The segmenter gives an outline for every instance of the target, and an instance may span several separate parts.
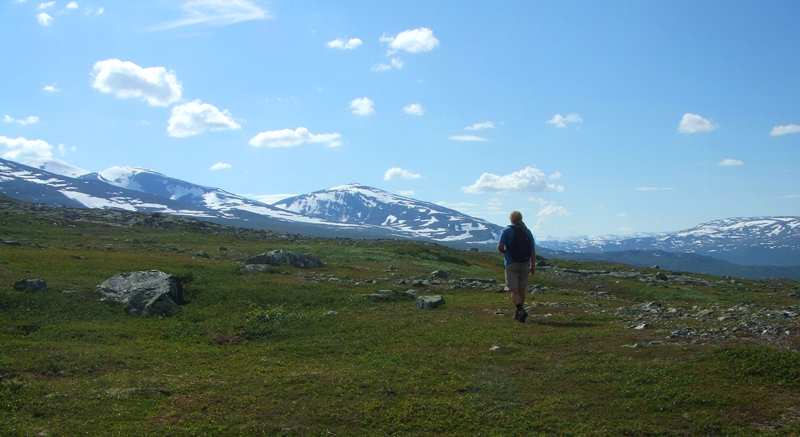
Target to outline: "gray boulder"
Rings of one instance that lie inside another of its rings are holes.
[[[252,264],[246,265],[240,270],[242,273],[253,273],[268,272],[272,272],[274,268],[270,265],[262,264]]]
[[[104,300],[111,301],[124,305],[127,312],[131,314],[144,315],[167,315],[177,308],[179,304],[183,303],[183,291],[181,283],[178,277],[155,270],[123,273],[115,276],[97,286],[97,290],[105,296]]]
[[[657,280],[666,281],[669,279],[668,276],[663,273],[660,272],[656,274],[655,277]]]
[[[440,296],[421,296],[417,297],[416,302],[415,308],[419,310],[432,309],[445,304],[445,300]]]
[[[209,258],[209,256],[206,252],[202,251],[200,251],[196,253],[195,256],[200,257],[207,259]]]
[[[298,252],[279,249],[268,253],[265,253],[251,257],[245,260],[245,264],[268,264],[273,266],[290,265],[297,268],[307,269],[324,267],[324,265],[318,258],[313,255]]]
[[[45,281],[40,279],[21,279],[13,284],[13,287],[17,290],[23,291],[38,292],[47,292],[47,287]]]

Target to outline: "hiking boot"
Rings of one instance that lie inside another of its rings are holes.
[[[525,323],[526,318],[528,317],[528,313],[524,310],[523,309],[520,313],[518,318],[515,318],[521,323]]]
[[[515,312],[514,319],[518,321],[520,320],[521,312],[520,310],[516,310]]]

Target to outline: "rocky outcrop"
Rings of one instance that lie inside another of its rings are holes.
[[[123,273],[115,276],[97,286],[97,290],[105,296],[104,300],[114,302],[125,305],[125,310],[130,314],[159,316],[168,315],[183,303],[183,291],[181,283],[178,277],[155,270]]]
[[[297,268],[309,269],[316,268],[321,268],[325,265],[314,255],[280,249],[267,253],[265,253],[251,257],[245,260],[245,264],[266,264],[274,266],[290,265]]]
[[[21,279],[13,284],[14,289],[21,291],[38,292],[47,292],[47,287],[45,281],[41,279]]]

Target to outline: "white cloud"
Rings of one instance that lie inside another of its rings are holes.
[[[404,107],[403,109],[406,114],[413,115],[421,116],[424,115],[425,111],[421,104],[415,103]]]
[[[154,30],[160,30],[195,24],[220,25],[228,25],[243,21],[268,19],[274,17],[271,13],[259,7],[249,0],[189,0],[184,2],[181,8],[185,13],[185,18],[157,26]],[[97,13],[102,14],[102,7]]]
[[[383,35],[379,40],[381,42],[389,43],[389,49],[386,55],[390,55],[400,50],[404,50],[411,53],[418,53],[432,50],[440,45],[439,40],[435,38],[432,31],[427,28],[419,28],[412,30],[407,30],[400,33],[395,37]]]
[[[341,40],[343,39],[338,39],[328,42],[327,46],[331,48],[337,48],[341,50],[352,50],[358,47],[362,44],[362,40],[358,38],[352,38],[347,41]]]
[[[167,106],[179,100],[182,94],[182,85],[172,71],[168,71],[163,67],[155,67],[143,68],[131,62],[124,62],[118,59],[108,59],[94,64],[92,74],[94,78],[92,87],[104,93],[113,93],[119,98],[136,98],[146,101],[152,106]]]
[[[22,137],[14,139],[0,136],[0,156],[4,159],[14,160],[19,162],[36,158],[48,158],[52,157],[52,146],[43,140],[28,140]]]
[[[29,116],[23,119],[14,119],[8,115],[4,115],[3,122],[10,123],[16,123],[22,125],[30,125],[38,123],[40,121],[39,117],[35,116]]]
[[[56,87],[57,84],[55,83],[52,85],[47,85],[43,87],[43,90],[49,92],[54,93],[59,91],[61,90]]]
[[[63,144],[58,144],[58,150],[61,157],[65,156],[68,151],[75,151],[76,147],[75,146],[67,147]]]
[[[471,135],[456,135],[448,137],[450,140],[468,142],[475,142],[490,141],[487,139],[479,136]]]
[[[400,168],[391,168],[387,170],[384,176],[384,180],[401,179],[417,179],[422,177],[421,174],[416,174],[404,169]]]
[[[557,171],[548,177],[552,180],[556,180],[561,178],[562,176],[563,175],[559,172],[561,171]]]
[[[734,159],[725,159],[723,160],[716,165],[720,166],[740,166],[744,164],[743,161]]]
[[[480,130],[484,129],[495,128],[495,127],[494,123],[490,121],[488,121],[484,122],[476,123],[472,125],[465,128],[465,130]]]
[[[414,190],[400,190],[396,193],[402,196],[406,196],[408,197],[416,195]]]
[[[374,102],[370,99],[365,97],[363,98],[357,98],[351,101],[349,107],[353,110],[353,114],[362,115],[362,116],[371,115],[375,113],[374,106]]]
[[[97,11],[97,15],[100,15],[104,13],[104,9],[103,7],[99,7]]]
[[[66,8],[69,9],[76,9],[79,7],[77,3],[78,2],[72,1],[71,2],[67,4]]]
[[[52,20],[51,16],[45,13],[40,13],[36,15],[36,16],[38,23],[43,26],[49,26]]]
[[[297,196],[297,194],[268,194],[264,195],[242,195],[245,197],[253,199],[263,203],[270,204],[270,205],[276,203],[280,201],[288,198]]]
[[[203,103],[198,99],[185,104],[176,106],[172,108],[171,115],[167,129],[168,135],[174,137],[186,137],[202,133],[207,130],[216,131],[241,128],[241,126],[234,121],[228,109],[221,111],[213,105]]]
[[[218,162],[210,167],[209,170],[215,171],[220,170],[228,169],[232,168],[231,164],[220,162]]]
[[[569,213],[565,207],[556,205],[556,201],[548,201],[544,199],[539,199],[532,197],[528,201],[538,202],[540,205],[540,209],[537,215],[538,219],[536,224],[531,228],[534,230],[539,230],[546,220],[551,217],[564,216],[569,215]]]
[[[770,133],[770,136],[779,136],[789,134],[800,133],[800,125],[792,124],[788,124],[790,125],[785,125],[775,126]]]
[[[54,6],[56,2],[55,1],[51,1],[49,2],[45,2],[41,3],[38,5],[38,9],[43,10],[48,8]]]
[[[391,70],[393,67],[399,69],[403,68],[404,64],[400,57],[390,59],[392,64],[380,63],[376,64],[370,68],[372,71],[381,72]]]
[[[627,215],[627,213],[623,212],[622,211],[619,215],[619,217],[626,217]]]
[[[571,113],[566,116],[562,116],[561,114],[557,114],[552,118],[545,123],[551,124],[558,128],[566,128],[570,124],[577,123],[581,123],[584,121],[579,114],[575,113]]]
[[[293,147],[305,143],[322,143],[329,147],[337,147],[341,145],[341,135],[337,133],[323,134],[312,134],[304,127],[300,127],[295,130],[286,129],[275,131],[268,131],[259,133],[249,141],[249,144],[255,147]]]
[[[641,191],[663,191],[674,190],[674,188],[662,187],[639,187],[635,189]]]
[[[717,126],[709,120],[699,115],[690,113],[685,113],[679,124],[678,131],[681,133],[687,133],[687,134],[703,132],[708,132],[716,130]]]
[[[14,0],[14,3],[23,3],[27,1],[28,0]]]
[[[783,199],[800,198],[800,194],[792,194],[794,195],[788,195],[782,196],[779,198]]]
[[[461,191],[468,193],[479,193],[494,192],[501,193],[526,192],[563,191],[564,187],[548,183],[546,175],[538,169],[531,167],[526,168],[512,173],[508,175],[500,176],[489,173],[484,173],[473,185],[461,188]]]

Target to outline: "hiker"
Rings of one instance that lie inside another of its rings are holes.
[[[525,290],[528,284],[528,278],[535,273],[535,241],[531,233],[522,220],[522,214],[518,211],[513,211],[510,215],[511,225],[506,227],[502,232],[497,248],[499,252],[504,254],[505,276],[506,284],[505,289],[509,291],[512,302],[516,306],[515,319],[524,324],[528,315],[523,306],[525,301]]]

